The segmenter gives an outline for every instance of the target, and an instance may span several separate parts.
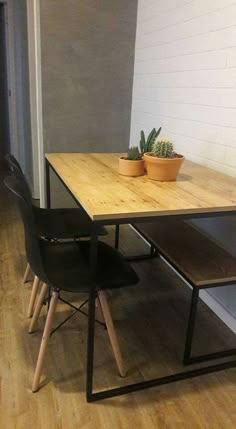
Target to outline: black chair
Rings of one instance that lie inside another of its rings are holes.
[[[32,389],[33,393],[39,389],[39,382],[47,346],[52,329],[52,323],[58,300],[60,297],[60,291],[82,293],[89,293],[90,287],[90,268],[89,264],[90,246],[89,240],[75,242],[52,242],[38,237],[35,221],[35,214],[32,207],[24,196],[21,184],[14,176],[5,178],[5,184],[10,191],[15,195],[20,211],[24,225],[26,251],[28,260],[35,274],[39,277],[43,284],[30,325],[29,332],[32,332],[38,319],[48,288],[51,290],[51,296],[49,308],[43,334],[34,377]],[[135,272],[119,252],[101,241],[98,241],[98,265],[96,279],[96,293],[101,307],[117,365],[121,376],[125,375],[122,358],[108,305],[104,291],[108,289],[121,288],[136,284],[138,282],[138,278]]]
[[[44,209],[33,205],[33,207],[38,235],[50,239],[61,239],[90,237],[91,233],[91,219],[82,208],[68,208]],[[24,197],[31,202],[32,198],[31,192],[20,165],[14,156],[8,153],[5,157],[7,164],[13,175],[17,177],[21,183],[24,191]],[[106,235],[107,233],[104,227],[101,227],[98,235]]]
[[[84,210],[78,208],[72,209],[68,208],[56,209],[43,209],[33,205],[33,209],[35,218],[37,233],[39,237],[43,237],[51,240],[54,239],[71,239],[86,238],[90,237],[91,231],[91,220]],[[5,157],[8,167],[14,176],[18,179],[21,184],[23,194],[25,199],[31,204],[32,200],[31,192],[20,165],[14,156],[8,153]],[[32,317],[36,297],[39,286],[39,278],[35,276],[30,300],[27,312],[27,317]],[[32,268],[28,261],[23,278],[23,282],[26,282]],[[99,231],[98,235],[106,235],[106,230],[102,226]]]

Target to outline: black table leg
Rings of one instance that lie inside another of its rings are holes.
[[[47,159],[46,160],[45,164],[46,174],[46,206],[47,208],[51,208],[51,199],[50,182],[50,165]]]
[[[87,366],[86,393],[87,401],[90,402],[92,401],[93,393],[92,395],[93,387],[93,374],[94,352],[94,347],[95,325],[95,309],[96,289],[96,285],[95,278],[96,280],[97,258],[98,245],[97,232],[97,227],[96,223],[93,223],[92,228],[91,240],[90,249],[90,259],[91,281],[91,285],[89,297],[89,303],[88,326],[87,351]]]
[[[199,288],[193,288],[192,295],[191,306],[188,324],[187,331],[185,347],[184,356],[184,364],[187,363],[191,355],[192,342],[195,324],[197,309],[198,300],[199,296]]]
[[[119,247],[119,240],[120,226],[118,223],[115,227],[115,248],[118,249]]]

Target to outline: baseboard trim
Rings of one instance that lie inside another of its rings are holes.
[[[219,301],[208,292],[206,291],[201,291],[200,293],[200,297],[209,308],[224,322],[226,326],[230,329],[236,334],[236,320],[222,305]]]

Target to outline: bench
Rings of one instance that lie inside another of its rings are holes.
[[[192,297],[186,336],[184,355],[183,361],[185,365],[230,356],[236,354],[236,349],[226,350],[214,353],[195,356],[191,356],[193,336],[200,290],[215,287],[224,286],[228,286],[236,283],[236,258],[194,226],[188,221],[176,218],[170,219],[160,218],[159,222],[138,224],[132,225],[156,250],[159,254],[163,256],[175,269],[192,287]]]

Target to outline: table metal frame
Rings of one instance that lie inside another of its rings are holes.
[[[169,375],[151,379],[137,383],[128,384],[124,386],[101,391],[93,392],[94,355],[95,319],[95,311],[96,289],[95,277],[96,273],[97,259],[98,228],[101,226],[116,225],[116,231],[115,248],[119,245],[119,225],[126,224],[149,222],[155,222],[160,216],[140,217],[128,217],[120,219],[92,220],[92,224],[90,256],[91,287],[89,297],[88,329],[87,346],[86,390],[87,402],[94,402],[102,399],[109,398],[161,385],[168,384],[178,381],[188,379],[207,374],[231,368],[236,366],[236,359],[229,361],[181,372],[175,373]],[[80,207],[84,210],[80,203],[71,192],[60,176],[46,158],[46,199],[47,207],[50,208],[51,202],[50,177],[50,168],[52,169]],[[224,214],[231,215],[235,215],[235,211],[218,212],[180,214],[176,215],[168,215],[172,218],[174,217],[189,218],[201,218],[221,216]]]

